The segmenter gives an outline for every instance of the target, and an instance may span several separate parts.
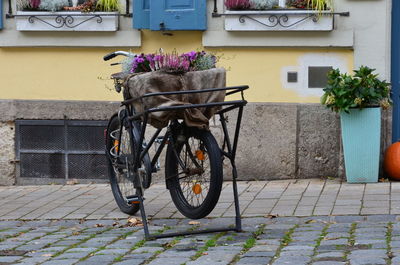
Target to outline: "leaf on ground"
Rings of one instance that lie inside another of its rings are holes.
[[[112,225],[113,227],[121,225],[120,224],[120,223],[116,221],[116,223],[115,221]]]
[[[335,224],[338,222],[330,221],[322,221],[322,223],[327,224]]]
[[[0,250],[0,257],[3,256],[22,256],[24,255],[29,252],[27,251],[17,250]],[[31,252],[28,253],[35,253],[35,251],[31,251]],[[2,264],[1,261],[0,264]]]
[[[310,220],[309,220],[305,222],[306,224],[315,223],[318,221],[312,219]]]
[[[264,216],[266,218],[273,219],[278,217],[280,215],[276,214],[268,214]]]
[[[40,256],[46,257],[50,257],[54,255],[50,253],[47,253]]]
[[[74,185],[79,183],[77,179],[72,179],[70,180],[69,180],[65,183],[68,185]]]
[[[340,239],[340,237],[324,237],[323,240],[335,240]]]
[[[131,217],[129,219],[128,217],[127,224],[129,226],[141,226],[143,225],[142,221],[139,218]]]
[[[162,244],[162,247],[166,248],[170,248],[173,247],[174,244],[172,242],[169,242]]]
[[[76,231],[71,234],[75,236],[80,235],[80,232],[78,231]]]
[[[104,225],[99,223],[97,224],[95,224],[94,227],[104,227]]]
[[[196,221],[189,221],[188,224],[191,225],[200,225],[200,222]]]

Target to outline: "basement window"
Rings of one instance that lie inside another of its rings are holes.
[[[17,160],[20,161],[17,174],[17,181],[21,184],[63,183],[67,180],[75,179],[80,183],[86,183],[94,181],[99,182],[105,182],[107,179],[107,163],[104,151],[104,130],[107,125],[107,121],[77,121],[55,120],[16,120],[16,152]]]

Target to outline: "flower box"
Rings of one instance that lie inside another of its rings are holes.
[[[270,10],[266,11],[225,11],[225,30],[230,31],[333,31],[333,17],[334,17],[330,11],[322,11],[322,13],[318,13],[318,11],[306,10]]]
[[[42,12],[18,11],[15,17],[16,23],[16,29],[20,31],[118,31],[119,13],[117,12],[93,12],[85,13],[72,11],[54,12]]]

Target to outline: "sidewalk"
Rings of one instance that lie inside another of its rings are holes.
[[[350,184],[337,181],[312,179],[239,183],[241,209],[243,213],[242,232],[220,232],[145,241],[141,224],[134,223],[123,214],[117,208],[108,185],[61,185],[0,187],[0,265],[18,264],[23,265],[144,265],[208,265],[212,264],[225,265],[361,265],[374,264],[391,265],[400,264],[400,240],[399,195],[400,183]],[[187,218],[181,220],[163,184],[155,184],[146,193],[147,213],[153,216],[149,226],[152,233],[159,233],[201,229],[232,224],[235,219],[226,217],[233,216],[231,183],[227,182],[224,186],[220,201],[210,216],[220,218],[209,218],[191,222]]]
[[[311,179],[311,180],[254,181],[248,182],[239,182],[240,206],[243,217],[261,217],[269,215],[290,216],[360,215],[395,215],[400,214],[400,183],[351,184],[334,180]],[[84,219],[94,220],[128,218],[116,207],[109,185],[102,184],[78,185],[14,186],[0,187],[0,220]],[[153,219],[170,218],[183,218],[171,201],[169,193],[163,184],[155,184],[145,192],[145,205],[147,214]],[[234,213],[232,186],[230,182],[225,182],[223,188],[220,199],[216,207],[209,217],[233,217]]]

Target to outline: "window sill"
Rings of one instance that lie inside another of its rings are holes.
[[[119,24],[119,12],[94,12],[88,13],[64,11],[60,12],[41,12],[17,11],[17,15],[15,15],[16,27],[17,31],[117,31]]]
[[[249,10],[247,11],[226,11],[221,15],[225,16],[225,30],[228,31],[332,31],[333,29],[334,14],[330,11],[322,11],[322,13],[318,13],[317,11],[301,10],[281,10],[253,11]]]

